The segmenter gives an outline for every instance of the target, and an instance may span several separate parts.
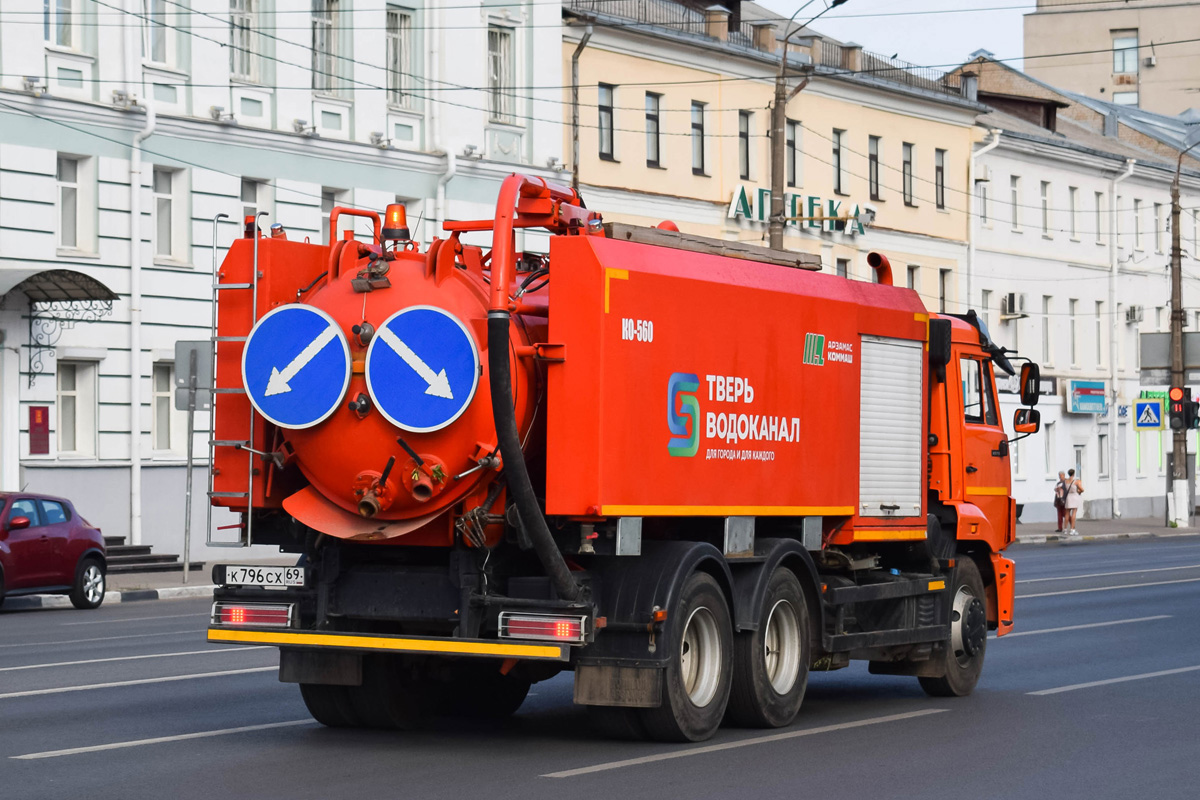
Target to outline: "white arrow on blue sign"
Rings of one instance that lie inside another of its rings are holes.
[[[446,427],[459,417],[471,402],[478,385],[480,369],[479,353],[473,336],[459,319],[445,310],[431,306],[413,306],[398,311],[380,325],[368,348],[365,371],[368,390],[377,410],[394,425],[409,432],[431,432]]]
[[[295,429],[312,427],[327,418],[342,401],[349,383],[351,364],[348,343],[339,325],[325,312],[308,305],[289,304],[275,308],[259,319],[249,335],[243,352],[242,367],[243,382],[253,405],[264,418],[280,427]]]

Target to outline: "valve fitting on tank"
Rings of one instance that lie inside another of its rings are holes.
[[[405,487],[411,494],[414,500],[420,503],[428,502],[445,488],[447,474],[444,466],[439,459],[428,455],[424,455],[420,464],[413,460],[408,462],[404,467],[402,475],[402,480]]]

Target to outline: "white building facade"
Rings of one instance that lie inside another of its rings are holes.
[[[105,534],[179,553],[182,543],[186,422],[172,404],[175,342],[209,338],[214,256],[218,264],[246,214],[266,212],[262,227],[279,222],[293,239],[326,240],[329,210],[337,205],[377,209],[401,200],[418,235],[428,241],[446,218],[492,217],[499,182],[514,170],[556,178],[563,158],[559,7],[542,3],[440,8],[372,0],[202,0],[186,5],[166,0],[56,0],[52,3],[12,0],[0,12],[0,440],[0,489],[64,494]],[[193,557],[218,556],[203,546],[208,418],[197,418]]]
[[[1139,334],[1170,331],[1170,186],[1175,168],[1150,154],[1138,154],[1115,140],[1109,149],[1048,132],[1031,134],[1029,125],[1015,124],[993,132],[993,140],[980,145],[975,175],[974,255],[970,302],[985,318],[995,341],[1041,364],[1045,393],[1039,404],[1042,432],[1012,445],[1013,494],[1023,507],[1022,522],[1054,520],[1053,487],[1058,472],[1075,469],[1085,488],[1083,517],[1108,518],[1115,507],[1124,517],[1165,517],[1171,431],[1136,430],[1131,405],[1144,391],[1165,393],[1166,386],[1140,384]],[[1183,302],[1191,330],[1197,330],[1200,270],[1197,209],[1200,204],[1200,178],[1193,172],[1183,178]],[[1001,406],[1009,421],[1018,404],[1015,382],[1001,390]],[[1005,115],[991,115],[988,124],[1004,123]],[[1189,452],[1196,450],[1191,432]]]

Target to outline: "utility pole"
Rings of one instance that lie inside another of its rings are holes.
[[[1182,160],[1186,153],[1200,143],[1198,139],[1180,151],[1177,161],[1177,167],[1171,186],[1171,215],[1170,219],[1171,237],[1171,326],[1170,333],[1171,361],[1170,386],[1175,387],[1185,387],[1183,339],[1182,274],[1182,253],[1180,229],[1181,213],[1180,187]],[[1176,525],[1185,526],[1189,524],[1191,514],[1186,445],[1187,429],[1180,429],[1173,432],[1173,472],[1172,491],[1174,512],[1171,519]]]
[[[785,219],[786,119],[786,106],[788,99],[807,85],[807,78],[789,96],[786,80],[788,44],[792,36],[828,11],[845,3],[848,0],[833,0],[827,4],[826,8],[793,31],[787,30],[800,12],[815,0],[810,0],[795,10],[785,25],[779,64],[775,80],[775,86],[771,117],[771,207],[768,230],[768,244],[771,249],[783,249]]]

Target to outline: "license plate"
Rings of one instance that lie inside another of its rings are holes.
[[[227,565],[225,571],[225,584],[235,586],[253,586],[271,589],[283,589],[291,587],[303,587],[305,583],[304,569],[300,567],[278,567]]]

